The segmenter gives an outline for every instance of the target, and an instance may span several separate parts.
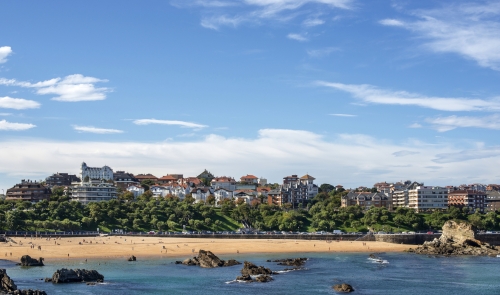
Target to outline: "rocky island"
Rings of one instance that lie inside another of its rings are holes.
[[[20,290],[17,289],[17,285],[14,282],[7,274],[5,269],[0,269],[0,293],[1,295],[5,294],[20,295],[47,295],[45,291],[28,289]]]
[[[234,259],[227,260],[227,261],[219,259],[216,255],[209,251],[202,250],[200,249],[197,257],[189,258],[183,261],[176,261],[176,264],[182,264],[190,266],[199,266],[204,268],[227,267],[242,264]]]

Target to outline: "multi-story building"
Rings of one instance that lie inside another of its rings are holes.
[[[143,194],[144,192],[145,191],[143,187],[139,185],[131,185],[127,187],[127,191],[132,192],[134,196],[134,198],[136,198]]]
[[[177,182],[178,178],[170,175],[166,175],[158,179],[157,182],[159,184],[172,184]]]
[[[486,201],[487,197],[486,192],[481,191],[469,190],[457,190],[448,193],[448,206],[453,206],[461,208],[468,207],[471,212],[475,212],[478,211],[482,213],[486,212]]]
[[[489,184],[486,189],[488,190],[486,191],[500,191],[500,185],[496,184]]]
[[[281,186],[281,195],[282,203],[291,203],[293,207],[299,204],[303,205],[311,199],[318,194],[318,186],[314,184],[315,178],[307,174],[299,178],[297,175],[287,176],[283,178],[283,183]]]
[[[392,201],[390,195],[380,192],[375,193],[369,192],[357,192],[351,191],[346,195],[342,196],[341,201],[341,207],[345,207],[357,205],[361,206],[363,209],[367,210],[373,207],[383,207],[389,209],[387,210],[392,210]]]
[[[231,177],[221,176],[223,177],[216,177],[211,180],[211,187],[214,189],[218,189],[220,188],[225,189],[230,191],[234,191],[236,189],[236,185],[237,183],[235,179]]]
[[[131,185],[138,184],[139,180],[135,178],[133,174],[123,171],[116,171],[113,175],[113,180],[116,186],[121,189],[125,189]]]
[[[251,175],[247,174],[246,176],[242,176],[240,179],[240,182],[246,184],[253,184],[257,185],[259,181],[259,178],[253,175]]]
[[[77,182],[82,181],[75,175],[74,175],[66,173],[60,173],[58,172],[46,178],[45,182],[47,186],[68,186],[72,184],[72,182]]]
[[[93,180],[113,180],[113,171],[110,167],[106,166],[100,167],[88,167],[86,163],[84,161],[81,166],[80,173],[80,177],[83,182],[88,176],[88,179]]]
[[[216,202],[216,205],[220,205],[223,200],[228,199],[233,199],[233,191],[223,188],[219,188],[215,189],[213,194],[215,198]]]
[[[50,197],[51,191],[50,189],[35,181],[26,180],[22,179],[21,183],[17,184],[13,187],[7,190],[5,200],[28,201],[34,203],[44,200],[48,200]]]
[[[140,182],[147,180],[150,180],[156,183],[158,180],[159,179],[155,176],[149,173],[145,174],[141,174],[135,175],[133,176]]]
[[[90,182],[83,182],[79,184],[72,187],[71,192],[71,199],[75,201],[81,202],[83,204],[87,204],[93,202],[108,201],[117,197],[117,192],[116,187],[112,184],[104,182],[97,184]]]
[[[443,187],[435,186],[417,186],[416,188],[408,190],[408,196],[409,202],[408,207],[412,208],[418,212],[423,212],[436,209],[443,210],[448,209],[448,189]]]
[[[262,178],[262,177],[258,179],[258,185],[260,186],[264,186],[268,184],[268,182],[266,178]]]
[[[282,206],[283,203],[282,198],[282,194],[281,189],[273,189],[268,192],[267,197],[268,203],[269,205],[273,205]]]
[[[500,191],[492,190],[486,192],[486,210],[489,211],[500,211]]]
[[[392,191],[391,195],[393,204],[392,205],[394,209],[398,207],[408,207],[409,205],[409,190],[415,189],[416,187],[425,185],[424,184],[424,183],[413,182],[409,181],[405,181],[404,183],[397,183],[392,186]]]

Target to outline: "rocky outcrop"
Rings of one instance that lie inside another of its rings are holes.
[[[280,265],[290,266],[299,267],[303,266],[307,260],[307,258],[287,258],[287,259],[269,260],[267,261],[270,262],[277,262],[279,266]]]
[[[20,265],[23,266],[44,266],[43,262],[44,258],[40,257],[38,260],[30,257],[29,255],[24,255],[21,257],[21,261]]]
[[[337,292],[345,293],[349,293],[354,291],[353,287],[351,285],[347,284],[343,283],[345,284],[338,284],[333,286],[333,289]]]
[[[129,261],[136,261],[136,257],[133,255],[129,257],[128,260]]]
[[[486,255],[495,256],[499,254],[499,250],[494,246],[482,242],[476,239],[474,228],[469,224],[465,222],[457,223],[454,221],[447,221],[443,227],[443,232],[440,238],[432,241],[425,242],[422,246],[420,246],[415,249],[409,249],[408,252],[412,252],[417,254],[434,255],[444,255],[448,256],[453,255],[469,255],[484,256]]]
[[[242,263],[232,259],[225,261],[220,259],[215,255],[211,251],[199,250],[198,256],[196,257],[186,259],[182,262],[176,261],[176,264],[182,264],[190,266],[196,265],[205,268],[224,267],[237,265]]]
[[[59,283],[85,282],[103,282],[104,276],[99,273],[95,270],[75,269],[67,269],[63,268],[56,271],[50,279],[45,279],[46,282],[50,282],[58,284]]]
[[[4,294],[25,295],[47,295],[45,291],[28,289],[22,290],[18,290],[16,285],[12,279],[8,276],[5,269],[0,269],[0,294]]]
[[[245,261],[244,264],[242,271],[241,269],[241,274],[244,275],[270,275],[274,273],[268,268],[266,268],[262,266],[257,266],[251,262]]]

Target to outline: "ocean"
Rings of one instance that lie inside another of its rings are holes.
[[[246,260],[278,271],[287,268],[265,260],[272,259],[303,257],[309,258],[305,265],[305,269],[274,275],[274,281],[267,283],[239,283],[234,281],[241,271],[242,265],[223,268],[205,269],[194,266],[177,265],[173,263],[176,259],[147,259],[139,257],[137,262],[128,262],[123,259],[91,260],[87,262],[74,260],[47,260],[44,267],[23,268],[7,261],[0,262],[0,268],[4,268],[20,289],[28,288],[45,290],[49,294],[223,294],[337,294],[331,287],[335,284],[344,282],[352,285],[355,290],[354,294],[400,294],[411,295],[434,294],[462,294],[473,295],[500,294],[500,258],[482,257],[463,257],[437,258],[404,253],[382,253],[378,255],[385,263],[370,260],[368,254],[352,253],[302,253],[293,255],[266,255],[262,254],[248,255],[219,256],[223,259],[234,258],[242,262]],[[105,283],[89,286],[84,283],[58,284],[46,283],[40,279],[52,276],[55,269],[64,268],[76,268],[95,269],[105,276]]]

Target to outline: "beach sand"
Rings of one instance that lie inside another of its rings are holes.
[[[238,254],[279,253],[300,253],[315,252],[319,253],[338,252],[401,252],[408,249],[412,246],[380,242],[342,241],[298,240],[266,239],[210,239],[175,237],[137,236],[109,236],[103,237],[75,237],[55,239],[14,237],[14,242],[0,243],[0,259],[4,259],[19,262],[22,255],[29,255],[33,258],[43,257],[47,260],[52,259],[106,259],[127,258],[133,255],[140,259],[141,257],[148,258],[185,258],[195,256],[200,249],[212,251],[215,255],[223,255],[232,254],[236,260]],[[42,250],[37,250],[39,245]],[[31,248],[32,243],[35,247]]]

